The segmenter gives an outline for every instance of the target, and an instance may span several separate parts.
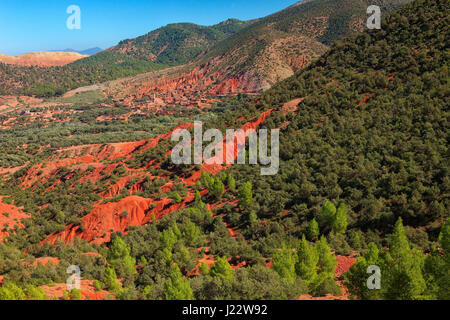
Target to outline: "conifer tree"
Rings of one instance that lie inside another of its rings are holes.
[[[187,244],[193,245],[197,240],[199,235],[200,235],[200,228],[191,221],[189,220],[184,228],[183,233],[183,237]]]
[[[298,261],[296,265],[296,272],[300,277],[302,279],[308,284],[314,282],[317,275],[317,266],[319,259],[318,254],[313,245],[309,244],[304,235],[303,236],[298,249]]]
[[[210,189],[214,181],[214,177],[213,179],[210,174],[204,171],[202,171],[201,174],[201,181],[204,187],[208,189]]]
[[[319,220],[322,226],[331,226],[334,220],[336,212],[336,208],[334,204],[328,200],[326,200],[323,205],[321,209],[321,214],[320,212]]]
[[[25,300],[26,296],[22,289],[13,283],[9,282],[0,287],[0,300]]]
[[[225,188],[220,178],[218,177],[216,177],[210,188],[211,193],[218,199],[220,199],[225,191]]]
[[[388,274],[387,283],[386,299],[397,299],[406,300],[419,298],[422,295],[426,288],[426,284],[422,273],[422,269],[424,262],[424,257],[422,253],[417,251],[412,251],[409,244],[403,225],[401,217],[399,218],[394,227],[394,231],[391,237],[391,244],[389,252],[386,255],[386,260],[389,270],[384,274]]]
[[[172,249],[175,244],[178,240],[172,228],[168,228],[170,229],[163,230],[160,237],[160,244],[162,248],[166,248],[172,251]]]
[[[323,236],[322,236],[316,246],[317,252],[319,257],[318,266],[318,272],[321,273],[326,273],[331,275],[331,277],[334,277],[334,272],[336,268],[337,264],[336,256],[331,254],[331,249],[325,237]]]
[[[209,270],[209,274],[214,277],[215,276],[231,281],[234,279],[234,272],[229,263],[225,257],[218,257],[216,262],[214,264]]]
[[[197,190],[195,194],[194,201],[195,205],[197,206],[202,202],[202,198],[200,192]]]
[[[209,268],[208,264],[207,264],[204,262],[202,262],[199,267],[199,270],[200,274],[205,276],[209,274]]]
[[[297,262],[297,256],[293,250],[288,248],[283,244],[282,248],[276,251],[273,257],[273,269],[279,274],[281,278],[285,279],[290,284],[294,283],[296,276],[296,271],[295,267]]]
[[[256,211],[252,211],[249,213],[249,217],[248,217],[250,225],[252,225],[256,223],[257,223],[258,219],[258,217],[256,213],[254,212]]]
[[[41,288],[37,287],[34,287],[33,285],[29,285],[25,288],[24,292],[27,300],[37,301],[38,300],[49,300],[49,298],[45,291]]]
[[[378,266],[381,270],[385,269],[382,261],[380,257],[378,248],[372,241],[368,246],[368,250],[364,256],[358,258],[350,269],[348,273],[345,274],[345,285],[353,297],[364,300],[373,300],[380,299],[383,294],[381,290],[375,289],[369,289],[367,285],[367,281],[370,276],[367,272],[369,266]],[[385,285],[383,281],[384,272],[382,272],[380,282],[381,288],[382,290]]]
[[[317,275],[314,280],[309,285],[310,292],[315,295],[330,292],[335,294],[339,294],[340,289],[334,280],[334,272],[337,265],[337,261],[335,256],[331,254],[330,247],[325,237],[323,235],[315,246],[316,252],[318,256],[317,271]]]
[[[447,289],[450,288],[450,268],[449,264],[445,260],[446,258],[442,256],[442,252],[440,252],[435,246],[431,251],[430,255],[425,258],[424,269],[424,277],[426,284],[426,292],[425,294],[426,298],[431,299],[450,300],[450,291]]]
[[[252,204],[253,200],[252,189],[252,185],[250,182],[246,182],[241,186],[239,194],[239,206],[243,208],[247,208]]]
[[[227,185],[229,189],[231,192],[235,192],[236,190],[236,183],[234,178],[231,173],[227,175]]]
[[[189,280],[185,279],[182,275],[180,270],[177,265],[173,265],[170,270],[169,278],[165,280],[164,287],[164,296],[166,300],[194,300],[193,292],[190,286]]]
[[[130,249],[128,245],[123,241],[121,237],[116,237],[112,242],[111,246],[108,253],[107,259],[111,266],[113,266],[122,276],[126,274],[129,275],[133,275],[137,273],[135,267],[136,259],[130,256]]]
[[[439,237],[440,248],[441,247],[443,251],[443,256],[444,256],[447,263],[450,263],[450,218],[448,218],[444,224],[443,223]]]
[[[332,230],[337,234],[344,234],[346,231],[348,224],[347,217],[348,211],[347,206],[343,203],[341,203],[336,212],[333,223]]]
[[[175,203],[179,203],[182,202],[182,199],[179,193],[178,192],[174,193],[173,198],[173,199]]]
[[[308,226],[307,232],[308,238],[311,241],[317,241],[319,237],[320,232],[319,231],[319,227],[317,221],[314,219],[313,219]]]
[[[118,281],[117,280],[117,276],[115,271],[114,268],[108,266],[105,271],[103,278],[103,281],[107,289],[108,289],[116,293],[118,293],[120,289],[120,285]]]
[[[439,238],[440,247],[443,251],[443,255],[439,255],[440,262],[435,266],[438,271],[438,276],[436,277],[438,281],[438,285],[437,298],[443,300],[450,300],[450,217],[442,226]]]

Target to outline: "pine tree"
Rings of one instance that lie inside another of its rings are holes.
[[[22,289],[13,283],[12,282],[8,282],[8,283],[3,285],[0,289],[0,300],[25,300],[26,296]]]
[[[417,251],[413,252],[410,247],[402,222],[402,218],[399,218],[394,227],[394,231],[391,237],[391,244],[386,260],[389,270],[384,273],[388,275],[387,284],[386,299],[397,299],[406,300],[419,298],[424,292],[426,288],[426,284],[422,272],[422,268],[424,264],[424,257],[422,253]]]
[[[318,256],[317,271],[317,277],[309,284],[310,292],[314,295],[321,295],[327,293],[340,294],[341,290],[334,280],[334,272],[337,265],[337,261],[335,256],[331,254],[330,247],[325,237],[323,235],[315,246],[316,252]]]
[[[193,292],[190,286],[189,280],[184,279],[178,266],[173,265],[170,270],[169,278],[165,280],[164,287],[164,296],[166,300],[194,300]]]
[[[248,217],[250,225],[254,225],[258,221],[258,217],[256,213],[254,212],[256,211],[252,211],[249,213],[249,217]]]
[[[384,269],[384,265],[380,258],[377,246],[372,241],[368,246],[368,250],[364,256],[358,258],[350,269],[349,272],[345,274],[345,285],[353,297],[363,300],[376,300],[382,298],[382,291],[377,289],[369,289],[367,286],[367,281],[370,274],[367,273],[368,267],[372,265],[380,267],[380,269]],[[382,288],[384,287],[383,278],[385,272],[382,272],[381,284]]]
[[[328,200],[326,200],[322,206],[320,216],[319,215],[320,220],[319,220],[322,226],[331,226],[334,220],[334,219],[336,212],[336,208],[334,204]]]
[[[389,252],[391,257],[395,260],[399,260],[410,255],[411,251],[407,237],[402,223],[402,219],[400,217],[396,223],[394,227],[394,231],[391,237],[391,244]]]
[[[273,269],[284,279],[291,284],[295,282],[296,276],[296,272],[295,268],[297,261],[297,256],[293,250],[288,248],[283,244],[282,248],[276,251],[273,257]]]
[[[239,206],[243,208],[248,208],[253,202],[252,188],[252,184],[250,182],[246,182],[241,186],[239,194]]]
[[[439,237],[440,248],[441,247],[443,251],[443,254],[448,264],[449,262],[450,264],[450,219],[449,217],[443,225],[442,224],[441,231]]]
[[[100,282],[98,280],[94,280],[93,283],[94,288],[96,292],[98,292],[102,290],[102,288]]]
[[[170,229],[163,230],[160,237],[160,244],[162,248],[166,248],[172,251],[173,247],[178,240],[172,228],[168,228]]]
[[[304,235],[303,236],[300,245],[298,249],[298,261],[296,265],[296,272],[298,276],[308,284],[313,283],[317,275],[317,266],[319,259],[318,253],[313,246],[309,244]]]
[[[49,298],[47,294],[43,289],[38,287],[34,287],[33,285],[29,285],[25,288],[24,292],[27,300],[37,301],[38,300],[49,300]]]
[[[438,271],[438,277],[439,287],[437,295],[437,298],[443,300],[450,300],[450,217],[442,226],[439,238],[440,246],[443,251],[443,255],[438,255],[441,261],[436,267]]]
[[[211,193],[218,199],[220,199],[225,191],[225,188],[220,178],[218,177],[216,177],[213,182],[210,189]]]
[[[345,204],[341,203],[336,212],[336,214],[334,218],[332,229],[336,234],[344,234],[346,231],[348,225],[347,216],[348,210]]]
[[[175,203],[181,203],[182,201],[182,199],[179,193],[177,191],[175,194],[174,192],[173,199]]]
[[[227,185],[229,189],[231,192],[235,192],[236,190],[236,183],[234,178],[231,173],[227,175]]]
[[[210,174],[204,171],[202,171],[201,174],[201,181],[204,187],[208,189],[210,189],[214,181],[214,177],[213,179]]]
[[[322,236],[316,246],[317,251],[319,258],[318,265],[318,269],[319,273],[327,273],[334,277],[334,272],[336,268],[337,264],[336,256],[331,254],[331,249],[325,237],[323,236]]]
[[[105,284],[106,288],[116,293],[118,293],[119,292],[121,287],[120,286],[119,282],[117,280],[117,276],[115,271],[114,268],[108,266],[105,271],[103,278],[103,283]]]
[[[184,228],[183,233],[183,237],[185,240],[187,244],[192,245],[196,242],[200,233],[200,228],[191,221],[189,220]]]
[[[81,291],[78,289],[74,288],[70,291],[69,296],[70,300],[81,300],[82,298]]]
[[[308,239],[311,241],[317,241],[320,235],[319,228],[318,224],[314,218],[310,223],[307,230]]]
[[[209,274],[212,276],[220,277],[227,280],[232,281],[233,281],[234,277],[234,272],[230,265],[225,257],[218,257],[217,260],[211,268],[210,267]]]
[[[194,202],[197,207],[201,202],[202,204],[202,198],[200,192],[197,190],[195,194]]]
[[[148,263],[148,262],[145,256],[141,256],[140,261],[140,265],[146,266]]]
[[[181,240],[182,234],[179,228],[177,223],[175,222],[170,228],[170,229],[173,233],[178,241],[180,238]]]
[[[200,274],[205,276],[209,274],[209,268],[208,264],[207,264],[204,262],[202,262],[199,267],[199,272]]]
[[[133,275],[137,273],[135,267],[136,259],[130,256],[130,248],[120,237],[116,237],[112,242],[108,254],[107,259],[111,266],[113,266],[115,270],[119,272],[119,274],[123,276],[126,275]]]

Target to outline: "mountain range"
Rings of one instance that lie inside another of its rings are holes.
[[[190,81],[189,76],[204,79],[197,82],[194,91],[211,90],[216,93],[260,92],[304,67],[327,50],[328,46],[335,41],[361,30],[367,17],[366,11],[368,4],[378,4],[385,13],[409,1],[407,0],[378,0],[374,1],[358,0],[317,0],[300,2],[280,12],[261,19],[245,22],[233,19],[208,27],[185,23],[172,24],[158,29],[138,38],[121,41],[118,45],[92,56],[62,67],[48,70],[19,68],[14,66],[0,65],[0,92],[8,93],[36,94],[40,96],[52,96],[77,87],[94,84],[156,70],[165,70],[164,83]],[[144,80],[139,76],[140,86],[157,87],[160,77],[157,73]],[[182,66],[173,72],[165,69],[175,66]],[[2,78],[1,74],[8,74],[8,79]],[[38,83],[29,79],[39,79]]]

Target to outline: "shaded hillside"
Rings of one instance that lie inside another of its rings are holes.
[[[201,26],[189,23],[183,23],[171,24],[134,39],[121,41],[117,46],[107,49],[110,51],[120,52],[137,59],[144,60],[148,60],[171,66],[187,63],[206,51],[212,46],[218,42],[237,32],[250,24],[249,22],[245,22],[233,19],[231,19],[210,27]]]

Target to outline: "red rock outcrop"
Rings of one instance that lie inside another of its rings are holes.
[[[58,239],[62,239],[67,242],[77,238],[83,239],[90,242],[99,244],[109,241],[111,233],[118,231],[126,234],[128,226],[138,226],[150,223],[153,215],[157,219],[180,209],[192,202],[195,196],[190,190],[182,203],[174,203],[170,198],[164,198],[159,200],[132,195],[126,197],[119,200],[105,203],[96,203],[94,209],[82,218],[81,225],[68,225],[64,231],[50,235],[45,241],[53,243]],[[66,156],[69,154],[75,157],[55,161],[51,164],[46,164],[55,170],[61,163],[58,161],[64,161],[63,163],[77,163],[99,161],[103,159],[117,159],[121,158],[132,159],[135,154],[156,146],[161,140],[170,138],[172,132],[178,128],[192,128],[192,124],[183,123],[167,133],[151,139],[128,144],[124,142],[119,149],[116,144],[104,146],[101,150],[97,145],[85,148],[71,148],[60,151]],[[111,186],[103,196],[108,197],[117,195],[120,190],[127,185],[132,177],[146,177],[150,174],[144,170],[135,170],[130,173]],[[191,176],[181,180],[188,186],[192,186],[198,181],[202,170],[215,174],[227,167],[221,164],[203,164],[200,170],[193,172]],[[244,132],[251,129],[257,129],[266,119],[272,110],[264,111],[259,117],[246,123],[242,128]],[[98,170],[111,172],[118,164],[106,165],[102,164],[89,175],[83,178],[94,181],[100,177]],[[236,146],[228,146],[224,140],[224,146],[227,153],[231,153],[234,158],[237,154]],[[169,180],[162,188],[162,192],[169,192],[173,186],[173,182]],[[27,175],[34,175],[39,168],[31,168]],[[138,186],[132,186],[130,192],[138,190]],[[85,156],[80,156],[80,152],[88,152]],[[103,150],[112,150],[117,152],[103,152]],[[153,167],[159,165],[152,162]],[[45,175],[51,175],[49,170]]]

